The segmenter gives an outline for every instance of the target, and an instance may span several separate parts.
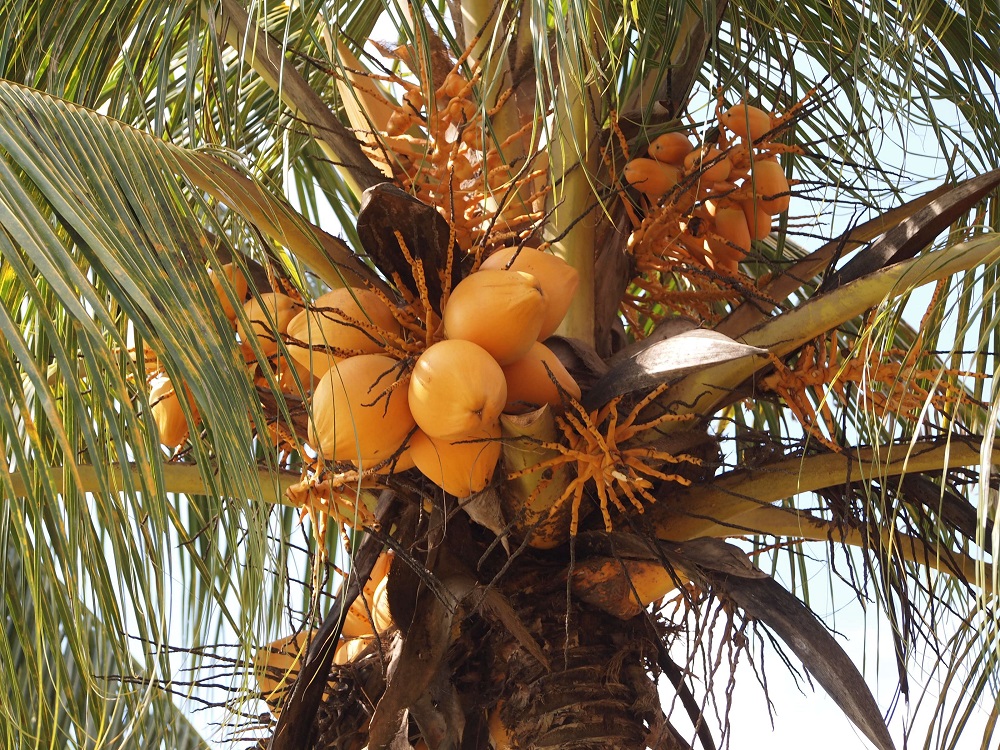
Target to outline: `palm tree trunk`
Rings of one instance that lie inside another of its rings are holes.
[[[566,596],[565,573],[527,559],[522,566],[524,572],[513,576],[501,587],[536,641],[540,643],[549,665],[544,665],[507,632],[497,632],[494,645],[494,679],[501,679],[499,716],[508,731],[512,748],[575,750],[635,750],[639,748],[679,748],[662,713],[656,687],[656,644],[651,639],[651,630],[640,616],[626,622]]]

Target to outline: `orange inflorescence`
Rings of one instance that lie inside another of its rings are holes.
[[[719,319],[725,309],[719,303],[741,299],[753,280],[742,271],[739,264],[750,254],[753,242],[762,240],[770,234],[772,218],[787,210],[792,188],[778,160],[782,153],[802,153],[797,146],[774,142],[806,99],[784,114],[773,114],[740,103],[724,111],[721,104],[717,107],[718,137],[714,143],[694,144],[686,133],[668,132],[650,143],[648,157],[629,160],[623,178],[642,194],[646,212],[630,236],[628,247],[635,260],[637,275],[622,305],[623,315],[635,325],[679,312],[709,322]]]
[[[545,469],[569,464],[577,475],[549,510],[550,517],[558,513],[566,503],[571,503],[570,535],[576,536],[579,524],[579,511],[587,483],[593,480],[606,529],[610,533],[613,528],[610,510],[610,503],[623,513],[628,511],[620,495],[624,496],[638,513],[645,511],[641,499],[655,504],[652,479],[690,485],[690,479],[676,473],[666,473],[656,466],[684,463],[700,465],[702,460],[686,454],[675,455],[646,446],[628,447],[627,442],[641,433],[651,430],[667,422],[692,419],[692,415],[678,415],[666,413],[645,422],[637,422],[640,413],[664,392],[668,386],[663,384],[634,406],[622,420],[617,409],[622,397],[615,398],[602,408],[588,413],[577,401],[570,399],[570,408],[554,419],[566,442],[542,442],[539,447],[557,451],[559,455],[509,475],[507,479],[513,479]],[[544,480],[534,492],[540,492],[545,486]]]
[[[835,336],[831,335],[803,348],[791,369],[774,357],[775,371],[759,382],[760,387],[778,394],[784,400],[807,432],[831,449],[839,452],[840,447],[822,433],[820,421],[831,435],[836,435],[836,425],[827,395],[833,394],[843,401],[851,398],[847,387],[858,389],[853,397],[869,405],[871,411],[881,418],[917,418],[928,406],[942,413],[961,402],[970,400],[962,387],[952,380],[959,377],[982,378],[981,374],[956,370],[918,369],[912,361],[912,356],[900,349],[872,350],[870,358],[852,357],[842,360]],[[819,414],[812,403],[821,403]]]
[[[479,74],[474,64],[470,75],[463,74],[468,52],[462,55],[429,98],[424,96],[424,87],[391,75],[387,80],[406,89],[402,104],[388,103],[395,111],[385,128],[364,149],[375,163],[391,171],[397,182],[414,196],[437,208],[451,225],[455,239],[464,250],[512,243],[524,238],[544,215],[541,207],[550,187],[544,184],[545,168],[534,169],[530,163],[517,163],[506,156],[525,140],[535,124],[531,122],[497,143],[492,136],[490,121],[503,106],[510,93],[500,95],[494,107],[486,108],[478,99]],[[427,71],[414,70],[421,81],[428,81]],[[423,56],[406,54],[406,60]]]
[[[292,505],[301,508],[302,518],[308,517],[313,524],[315,538],[325,540],[327,525],[331,518],[343,532],[345,525],[356,529],[370,527],[376,523],[375,517],[359,500],[359,492],[362,475],[356,471],[347,471],[330,475],[321,481],[314,475],[306,478],[285,490],[285,496]]]

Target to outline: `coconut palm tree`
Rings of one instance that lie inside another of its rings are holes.
[[[207,747],[174,695],[209,704],[220,742],[276,748],[713,748],[741,740],[726,718],[734,684],[767,641],[794,671],[802,665],[877,749],[897,746],[861,672],[808,602],[812,574],[845,579],[890,633],[903,696],[934,704],[925,747],[991,746],[996,715],[994,515],[997,230],[999,15],[989,3],[649,2],[637,3],[450,0],[446,3],[6,0],[0,23],[0,388],[0,535],[4,541],[1,733],[8,747]],[[940,663],[941,697],[909,682],[907,668],[932,654]],[[982,741],[967,729],[978,705],[988,714]]]

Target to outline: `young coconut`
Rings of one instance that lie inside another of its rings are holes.
[[[761,159],[754,162],[752,173],[752,182],[754,191],[757,197],[757,204],[759,208],[772,216],[782,213],[788,210],[790,203],[790,187],[783,168],[777,160],[767,159]]]
[[[408,398],[410,411],[418,426],[428,435],[435,438],[463,437],[488,428],[496,422],[506,402],[507,389],[502,369],[488,352],[477,344],[462,339],[450,339],[433,344],[417,360],[410,378]]]
[[[547,404],[556,409],[561,409],[565,393],[575,399],[580,399],[582,390],[555,354],[543,344],[536,342],[525,357],[503,368],[507,386],[507,402],[503,412],[515,414],[533,410]]]
[[[751,251],[751,234],[748,227],[746,216],[741,207],[735,205],[719,207],[715,216],[715,233],[737,247],[745,255]]]
[[[528,247],[516,248],[512,247],[499,250],[488,257],[482,264],[480,270],[506,269],[525,272],[534,276],[540,284],[547,303],[545,315],[537,340],[543,341],[555,332],[569,308],[579,283],[579,273],[564,260],[555,255]]]
[[[671,132],[663,134],[652,141],[648,148],[649,156],[662,163],[666,163],[676,166],[683,166],[684,159],[693,149],[690,139],[681,132]]]
[[[538,336],[544,319],[547,303],[541,286],[533,275],[521,271],[499,270],[481,270],[463,279],[452,291],[443,313],[444,332],[447,338],[471,341],[484,349],[502,366],[523,357]]]
[[[772,217],[758,205],[758,201],[750,199],[740,203],[746,219],[752,240],[763,240],[770,234],[772,223]]]
[[[486,488],[492,477],[501,454],[501,429],[498,422],[484,430],[477,431],[461,439],[453,440],[431,438],[419,430],[411,437],[409,450],[415,464],[422,474],[451,495],[460,498],[465,498]]]
[[[150,384],[149,402],[152,416],[157,427],[160,443],[166,447],[172,449],[182,445],[189,433],[189,427],[184,415],[182,407],[172,382],[166,375],[154,377]],[[197,412],[189,393],[188,399],[194,419],[197,419]]]
[[[399,363],[386,355],[368,354],[355,356],[336,364],[318,383],[312,399],[312,419],[309,424],[309,444],[328,460],[346,461],[355,459],[380,461],[394,454],[415,424],[408,407],[406,377],[399,377]]]
[[[297,341],[288,343],[289,353],[293,358],[318,376],[324,375],[340,357],[328,352],[325,347],[330,347],[359,354],[376,354],[383,350],[388,338],[402,336],[401,327],[389,308],[378,295],[366,289],[345,287],[333,290],[320,296],[311,309],[302,311],[289,322],[286,334]]]
[[[732,170],[733,165],[728,156],[722,156],[722,152],[713,145],[692,151],[684,160],[685,173],[689,174],[703,170],[701,177],[702,182],[709,184],[727,180]]]
[[[216,274],[211,268],[208,273],[225,315],[230,322],[235,321],[236,311],[229,296],[223,288],[220,275],[228,280],[237,300],[242,304],[246,297],[248,290],[248,282],[238,266],[233,263],[228,263],[221,266],[220,274]]]
[[[256,337],[261,350],[265,356],[270,356],[278,352],[277,338],[285,332],[290,321],[303,309],[303,305],[287,295],[279,293],[266,293],[250,300],[243,306],[253,333]],[[237,330],[242,341],[248,342],[250,337],[238,321]]]
[[[681,177],[680,169],[674,165],[662,163],[654,159],[637,158],[629,161],[625,166],[623,176],[627,182],[645,195],[651,198],[658,198],[677,185]]]
[[[745,141],[756,141],[768,133],[772,128],[771,116],[762,109],[742,103],[738,103],[722,114],[720,119],[723,126]]]

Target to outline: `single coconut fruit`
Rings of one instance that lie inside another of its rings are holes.
[[[253,669],[259,692],[276,717],[280,714],[279,708],[291,686],[297,677],[305,656],[303,652],[308,642],[316,632],[314,631],[296,633],[279,639],[258,649],[254,657]]]
[[[751,199],[740,202],[745,216],[751,236],[753,240],[763,240],[770,234],[772,223],[772,217],[760,207],[758,201]]]
[[[772,216],[782,213],[788,210],[790,203],[790,187],[782,166],[775,160],[758,160],[754,163],[751,176],[753,188],[757,199],[757,204],[759,208]]]
[[[162,375],[154,378],[150,384],[149,400],[151,413],[156,424],[160,442],[164,446],[172,449],[182,445],[189,433],[189,427],[184,415],[182,407],[172,382],[168,377]],[[188,401],[195,419],[197,415],[193,400],[189,392]]]
[[[734,134],[746,141],[756,141],[768,133],[772,128],[771,116],[762,109],[742,103],[738,103],[721,115],[721,123]]]
[[[415,424],[407,404],[407,384],[405,376],[400,377],[398,362],[385,355],[370,354],[354,356],[339,363],[320,380],[313,395],[312,404],[312,419],[309,424],[309,444],[326,459],[344,461],[355,459],[381,460],[394,454]]]
[[[485,349],[469,341],[458,339],[450,339],[433,344],[417,360],[410,378],[408,398],[410,410],[418,426],[431,437],[440,438],[468,435],[491,426],[496,422],[506,402],[506,384],[501,367]]]
[[[393,627],[394,623],[389,607],[389,602],[387,592],[388,577],[384,577],[380,582],[376,588],[373,596],[372,617],[374,621],[375,629],[376,633],[381,634]]]
[[[685,171],[689,174],[698,171],[705,170],[700,174],[702,182],[709,184],[727,180],[732,170],[733,165],[728,156],[722,156],[722,152],[717,148],[713,146],[692,151],[684,160]]]
[[[402,331],[391,310],[379,296],[367,289],[346,287],[333,290],[320,296],[310,308],[299,313],[288,324],[286,334],[296,341],[288,342],[288,349],[291,356],[318,376],[322,376],[340,359],[357,354],[374,354],[383,351],[387,339],[401,337]],[[341,350],[339,355],[327,348]]]
[[[715,217],[715,233],[740,249],[744,255],[750,252],[751,246],[751,235],[747,223],[746,216],[741,207],[737,206],[727,206],[718,208]]]
[[[443,313],[444,332],[448,339],[465,340],[483,347],[501,366],[523,357],[538,336],[544,321],[547,303],[541,285],[532,274],[519,271],[503,270],[481,270],[463,279],[452,291]]]
[[[529,273],[537,279],[547,301],[545,316],[537,338],[542,341],[555,332],[569,308],[579,283],[579,274],[572,266],[558,256],[529,247],[515,248],[500,249],[488,257],[481,265],[481,270],[507,269]]]
[[[342,631],[343,635],[347,637],[356,637],[369,636],[374,633],[372,621],[376,593],[380,585],[386,580],[393,557],[392,553],[388,551],[382,553],[376,562],[368,581],[364,585],[361,595],[351,604],[346,615]]]
[[[221,266],[219,276],[211,268],[208,273],[225,315],[232,322],[236,317],[236,311],[229,296],[223,288],[223,283],[221,276],[228,280],[236,298],[242,306],[248,291],[248,284],[246,279],[239,267],[232,263],[228,263]]]
[[[705,214],[707,216],[714,217],[720,206],[728,206],[735,205],[731,197],[730,197],[737,189],[736,185],[727,181],[721,181],[711,185],[709,193],[704,202]]]
[[[399,473],[411,469],[415,467],[412,457],[408,448],[393,458],[388,458],[377,461],[370,459],[364,460],[352,459],[352,463],[360,471],[375,469],[375,473],[379,475],[388,475],[391,473]]]
[[[334,657],[334,664],[343,666],[356,660],[374,640],[374,635],[368,635],[366,636],[343,638],[336,649]]]
[[[252,332],[256,337],[261,350],[265,356],[270,356],[278,352],[277,341],[280,335],[286,332],[289,322],[303,309],[303,305],[287,295],[279,293],[266,293],[257,298],[249,300],[243,307],[251,326]],[[242,341],[248,342],[249,338],[241,323],[237,322],[237,331]]]
[[[504,409],[505,413],[521,413],[533,410],[547,404],[555,408],[562,408],[564,393],[579,401],[582,390],[555,354],[543,344],[536,342],[525,357],[503,368],[507,386],[507,401]]]
[[[629,161],[625,166],[623,176],[627,182],[648,197],[657,198],[663,195],[679,183],[681,172],[677,166],[663,163],[654,159],[637,158]]]
[[[459,498],[465,498],[486,488],[490,482],[501,453],[501,429],[498,423],[459,439],[435,439],[418,430],[410,439],[410,454],[421,473],[448,493]]]
[[[693,149],[690,139],[682,133],[678,132],[664,133],[652,141],[648,149],[649,156],[662,163],[666,163],[681,167],[685,158]]]

